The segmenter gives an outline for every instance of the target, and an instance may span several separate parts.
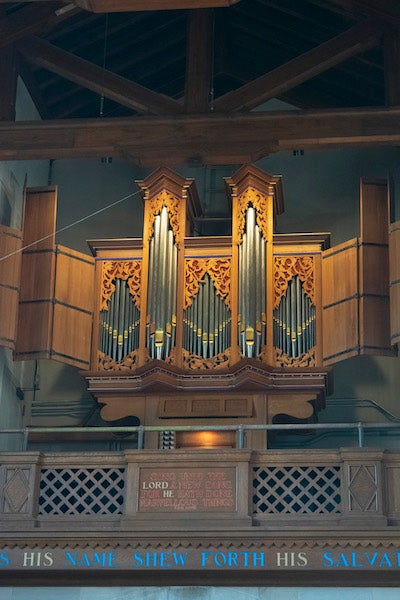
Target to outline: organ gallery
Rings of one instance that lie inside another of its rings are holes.
[[[210,437],[206,442],[194,433],[169,431],[170,425],[257,424],[316,421],[329,386],[329,365],[357,354],[393,354],[392,345],[398,340],[398,260],[394,253],[389,261],[389,242],[394,249],[399,234],[395,223],[390,226],[388,189],[385,181],[362,181],[360,191],[360,236],[331,248],[328,233],[276,234],[275,219],[284,209],[282,180],[248,164],[225,180],[232,218],[231,236],[194,236],[196,221],[201,218],[201,204],[194,181],[162,167],[138,183],[143,195],[144,225],[142,238],[90,240],[89,245],[92,257],[59,245],[55,242],[56,188],[28,188],[22,241],[17,231],[9,234],[15,249],[21,244],[24,252],[13,257],[14,270],[9,274],[20,287],[18,308],[16,291],[7,290],[8,302],[16,324],[16,338],[2,332],[17,359],[39,357],[60,360],[79,367],[100,406],[102,418],[109,422],[130,416],[140,425],[167,427],[167,433],[147,432],[144,443],[147,448],[213,446],[232,447],[237,443],[231,431]],[[266,447],[265,431],[248,432],[246,443],[251,447]]]

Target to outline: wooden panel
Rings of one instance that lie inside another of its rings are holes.
[[[93,312],[94,294],[94,259],[87,255],[59,245],[57,245],[57,263],[55,289],[55,297],[57,301],[76,307],[82,310]]]
[[[388,244],[388,231],[389,217],[388,194],[387,181],[382,179],[372,180],[362,179],[360,183],[360,236],[363,243]]]
[[[83,368],[89,367],[91,345],[92,323],[92,315],[68,306],[56,303],[54,309],[51,357],[65,363]]]
[[[63,246],[57,245],[56,250],[57,255],[54,294],[54,310],[51,353],[54,359],[83,368],[88,368],[90,359],[94,296],[94,259],[87,255],[73,250]]]
[[[344,243],[322,253],[322,302],[323,312],[322,316],[323,358],[324,365],[331,364],[358,354],[359,350],[359,340],[358,329],[359,325],[358,306],[358,253],[357,238]]]
[[[65,363],[84,368],[89,366],[93,311],[94,291],[94,259],[86,255],[64,247],[55,246],[53,250],[27,251],[23,253],[22,277],[24,282],[22,288],[19,312],[18,335],[14,357],[21,359],[44,357],[58,360]]]
[[[20,301],[24,302],[42,300],[48,300],[53,298],[54,292],[55,256],[55,252],[51,250],[42,251],[24,252],[22,256]]]
[[[21,247],[21,232],[17,230],[4,226],[0,226],[0,313],[2,317],[0,320],[0,345],[13,349],[14,347],[16,328],[18,305],[19,290],[21,263],[21,254],[19,251]]]
[[[15,349],[14,358],[18,360],[26,360],[34,358],[50,358],[50,340],[51,326],[53,311],[53,304],[49,301],[26,303],[19,305],[18,328],[18,333],[15,345]]]
[[[43,188],[30,188],[26,189],[24,215],[23,238],[23,244],[24,248],[28,247],[32,250],[46,249],[53,248],[55,241],[56,215],[57,195],[57,187],[50,186]]]
[[[390,285],[390,327],[391,343],[394,344],[399,343],[400,339],[400,220],[391,225],[390,231],[389,246]]]
[[[361,237],[359,251],[360,325],[360,354],[393,354],[390,339],[389,265],[389,202],[387,180],[361,180],[360,193],[360,229]]]
[[[216,417],[251,417],[253,414],[253,403],[251,398],[242,396],[238,397],[233,396],[225,397],[220,395],[219,397],[207,397],[195,395],[191,397],[173,398],[163,398],[160,402],[158,412],[159,418],[175,418],[179,417],[184,418],[205,417],[203,418]]]
[[[0,325],[0,345],[9,348],[14,349],[17,316],[18,312],[18,290],[14,290],[1,285],[0,286],[0,312],[1,316]]]
[[[34,251],[27,251],[22,253],[21,279],[21,285],[17,332],[14,358],[20,360],[43,357],[49,357],[51,337],[51,327],[53,312],[53,307],[52,303],[54,290],[55,252],[49,249]]]

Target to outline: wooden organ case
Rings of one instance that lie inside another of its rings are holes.
[[[22,268],[15,342],[9,330],[0,332],[17,359],[38,357],[59,359],[82,368],[90,390],[102,406],[101,415],[108,422],[134,415],[140,424],[163,426],[165,433],[148,432],[145,436],[145,448],[235,447],[235,440],[231,433],[185,432],[170,433],[176,425],[259,424],[278,422],[313,422],[322,408],[327,389],[329,365],[357,354],[393,354],[400,335],[399,319],[400,293],[399,225],[389,225],[388,192],[386,181],[361,181],[360,237],[329,249],[329,234],[274,234],[275,216],[283,211],[282,180],[248,164],[225,181],[232,205],[232,236],[192,237],[193,222],[201,213],[194,181],[163,167],[139,183],[144,199],[144,239],[117,239],[89,241],[93,258],[54,244],[56,189],[27,190],[21,268],[15,258],[14,271]],[[266,448],[266,431],[251,430],[245,444],[251,448]],[[21,244],[17,233],[12,232],[14,243]]]

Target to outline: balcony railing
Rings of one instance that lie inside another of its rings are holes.
[[[400,524],[400,453],[366,448],[350,448],[337,450],[275,451],[269,450],[257,451],[233,449],[187,449],[166,451],[154,450],[132,450],[105,453],[95,452],[75,453],[0,452],[0,526],[2,531],[59,530],[77,531],[88,529],[142,531],[158,528],[178,530],[182,528],[203,529],[205,521],[208,528],[237,527],[260,527],[276,529],[284,525],[355,528],[375,527],[384,528]]]

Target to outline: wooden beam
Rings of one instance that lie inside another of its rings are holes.
[[[25,59],[39,66],[47,69],[69,80],[121,104],[141,113],[150,114],[176,114],[182,112],[182,106],[174,100],[164,95],[155,92],[65,51],[58,48],[46,41],[34,37],[20,42],[17,47]]]
[[[223,115],[216,114],[189,116],[181,115],[168,118],[148,117],[30,122],[0,123],[0,160],[9,160],[88,157],[100,156],[129,157],[139,163],[149,165],[194,163],[215,164],[236,164],[253,161],[274,152],[299,148],[325,148],[370,145],[400,145],[400,106],[391,108],[338,110],[332,111],[296,111],[256,112],[251,114]]]
[[[385,32],[384,41],[384,63],[385,85],[385,98],[387,106],[395,106],[400,105],[400,29],[389,29]]]
[[[196,10],[188,11],[187,44],[186,78],[185,93],[185,111],[189,113],[197,113],[208,112],[211,98],[213,49],[214,43],[213,32],[214,15],[212,9]]]
[[[214,110],[226,112],[241,110],[249,110],[258,106],[270,99],[277,97],[349,58],[365,51],[375,46],[379,43],[382,33],[374,24],[368,21],[354,26],[345,32],[292,60],[285,64],[237,89],[217,98],[214,102]]]
[[[311,0],[313,3],[357,19],[361,17],[367,17],[386,22],[391,25],[400,26],[400,3],[396,0]]]
[[[10,46],[6,48],[0,49],[0,79],[1,83],[0,104],[0,120],[5,121],[11,121],[15,120],[15,113],[16,95],[17,81],[16,56],[15,49]]]
[[[9,46],[4,48],[0,49],[0,80],[1,84],[0,105],[0,121],[15,121],[15,116],[16,92],[17,88],[17,77],[16,54],[14,46]],[[5,10],[3,6],[0,6],[0,16],[2,19],[5,15]]]
[[[73,4],[64,4],[60,2],[47,2],[39,3],[33,2],[8,16],[0,20],[0,48],[3,48],[39,31],[45,27],[51,27],[60,23],[64,20],[78,14],[82,10]]]
[[[227,7],[238,2],[240,0],[77,0],[76,4],[87,10],[97,13],[108,12],[142,11],[151,10],[199,9],[217,7]]]

